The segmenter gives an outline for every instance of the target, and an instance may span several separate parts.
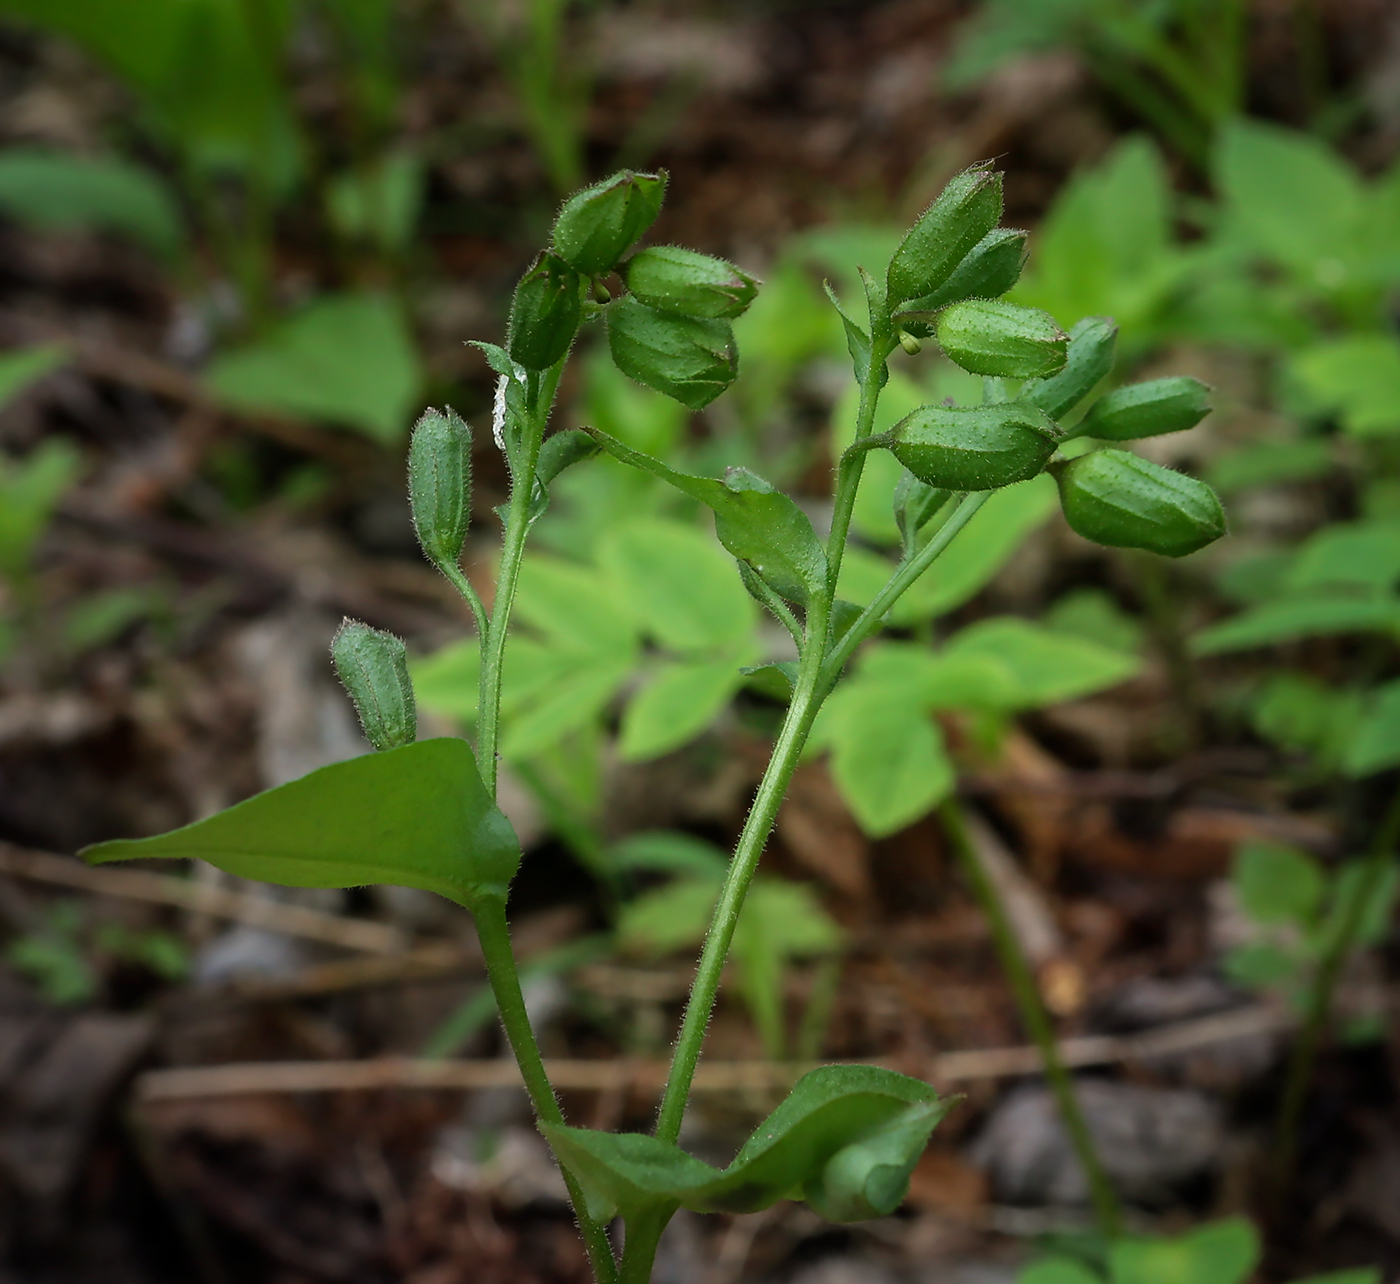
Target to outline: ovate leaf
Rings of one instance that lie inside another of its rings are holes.
[[[1357,334],[1321,343],[1296,354],[1290,368],[1297,382],[1326,410],[1339,411],[1344,429],[1357,436],[1392,436],[1400,432],[1400,345],[1393,336],[1382,334]]]
[[[827,570],[825,553],[809,519],[794,501],[745,468],[730,468],[722,481],[681,473],[595,429],[589,429],[605,450],[624,462],[660,478],[715,511],[716,535],[733,556],[747,563],[778,592],[792,600],[805,601],[808,593],[824,588]]]
[[[1196,654],[1213,654],[1293,641],[1303,637],[1374,631],[1392,633],[1400,630],[1400,599],[1314,594],[1268,602],[1239,614],[1198,634],[1191,645]]]
[[[367,293],[329,297],[318,301],[256,343],[218,357],[209,368],[208,381],[219,396],[234,407],[300,416],[352,428],[388,445],[401,440],[419,395],[423,375],[414,343],[398,305],[386,296]]]
[[[1261,923],[1291,923],[1306,926],[1316,917],[1326,891],[1326,875],[1316,860],[1305,852],[1281,844],[1266,842],[1251,842],[1242,846],[1236,854],[1231,880],[1241,906],[1250,917]]]
[[[1020,708],[1034,708],[1081,697],[1116,685],[1137,674],[1141,664],[1136,657],[1090,640],[1040,626],[1015,617],[1005,616],[982,621],[956,634],[944,652],[950,656],[987,656],[1001,662],[1014,676],[1018,690],[1016,700]]]
[[[628,705],[623,717],[620,753],[624,760],[639,761],[658,756],[681,746],[702,732],[726,706],[743,681],[743,676],[733,656],[718,660],[671,663],[663,667]]]
[[[201,859],[233,875],[291,886],[344,888],[378,883],[423,888],[468,906],[479,896],[503,896],[520,862],[520,848],[511,826],[487,794],[466,741],[442,737],[327,766],[183,828],[147,839],[107,841],[81,852],[89,863],[151,858]]]
[[[1170,1239],[1123,1237],[1114,1242],[1109,1251],[1110,1276],[1113,1284],[1241,1284],[1251,1273],[1259,1258],[1260,1248],[1258,1234],[1251,1223],[1241,1216],[1205,1225],[1188,1234]]]

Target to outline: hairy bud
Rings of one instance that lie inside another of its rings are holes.
[[[418,540],[427,558],[440,568],[455,567],[460,558],[469,524],[471,499],[471,431],[453,409],[426,411],[413,429],[408,459],[409,495]]]
[[[667,179],[665,173],[648,174],[624,170],[571,196],[563,205],[554,225],[552,240],[554,251],[579,272],[588,276],[597,276],[612,270],[627,250],[655,222],[664,197]]]
[[[1089,540],[1108,546],[1140,548],[1178,558],[1194,552],[1226,533],[1226,519],[1218,498],[1209,485],[1125,451],[1106,449],[1086,454],[1054,469],[1064,513],[1071,528]]]
[[[1076,434],[1104,440],[1125,441],[1180,431],[1195,427],[1211,410],[1209,386],[1196,379],[1186,376],[1174,376],[1125,386],[1108,393],[1091,406]]]
[[[925,406],[913,412],[892,429],[887,437],[892,452],[914,477],[928,486],[949,491],[978,491],[998,488],[1033,477],[1041,471],[1056,449],[1060,437],[1052,420],[1037,408],[1018,401],[972,407]]]
[[[627,284],[639,301],[659,310],[704,318],[732,318],[743,314],[756,295],[759,282],[727,261],[679,247],[664,246],[644,249],[629,260],[625,273]]]
[[[582,287],[580,275],[557,255],[546,252],[540,256],[518,283],[512,303],[507,344],[511,358],[524,368],[538,370],[548,368],[565,355],[573,341],[582,319]]]
[[[1021,388],[1021,397],[1040,407],[1058,421],[1076,407],[1113,368],[1118,327],[1110,317],[1089,317],[1080,320],[1070,329],[1064,368],[1054,375]]]
[[[628,296],[610,308],[607,321],[610,350],[615,364],[627,376],[684,404],[694,411],[710,403],[732,383],[736,376],[738,358],[731,327],[726,320],[689,317],[659,312]]]
[[[946,355],[964,369],[980,375],[1019,378],[1050,375],[1064,368],[1068,338],[1048,313],[998,300],[974,299],[950,305],[940,314],[936,326],[937,339]]]
[[[346,618],[332,640],[331,651],[336,672],[355,705],[366,738],[377,751],[395,748],[415,742],[417,733],[416,710],[411,681],[408,674],[404,642],[393,635]]]
[[[892,258],[887,275],[888,300],[891,306],[932,293],[945,283],[971,250],[996,226],[1002,211],[1002,175],[983,167],[972,167],[955,176],[905,237]]]

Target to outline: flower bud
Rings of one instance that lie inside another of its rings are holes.
[[[904,238],[891,260],[887,274],[888,301],[891,306],[930,294],[944,284],[969,252],[996,226],[1002,211],[1002,175],[983,167],[972,167],[955,176]]]
[[[659,310],[706,318],[730,318],[742,315],[757,294],[758,282],[727,261],[679,247],[663,246],[645,249],[630,259],[625,272],[627,284],[639,301]]]
[[[1027,233],[1023,230],[995,228],[973,248],[939,289],[924,297],[910,300],[901,307],[895,318],[896,323],[918,338],[930,338],[934,332],[935,313],[950,304],[973,298],[994,298],[1003,294],[1016,283],[1026,260]]]
[[[1021,378],[1053,374],[1066,364],[1067,337],[1050,315],[1038,309],[1023,307],[999,300],[973,299],[951,305],[939,315],[936,326],[937,340],[947,356],[963,368],[979,375]]]
[[[409,494],[414,524],[419,542],[427,558],[440,568],[457,567],[469,524],[471,496],[471,431],[452,408],[441,411],[427,410],[413,428],[408,460]]]
[[[699,410],[719,396],[736,377],[738,360],[732,330],[726,320],[690,317],[657,311],[627,296],[610,308],[607,318],[609,344],[614,363],[626,375],[644,385],[669,396],[693,410]]]
[[[1020,396],[1045,410],[1052,418],[1061,419],[1078,405],[1109,372],[1114,364],[1117,326],[1111,317],[1088,317],[1080,320],[1070,331],[1064,368],[1050,378],[1037,381],[1022,388]]]
[[[518,283],[513,300],[508,330],[508,348],[511,358],[527,369],[541,370],[550,367],[567,352],[578,330],[582,316],[581,277],[557,255],[546,252],[539,257]]]
[[[1040,409],[1018,401],[971,407],[925,406],[913,412],[888,433],[891,451],[916,478],[930,487],[951,491],[978,491],[998,488],[1038,475],[1056,449],[1059,437],[1054,423]]]
[[[1210,412],[1210,391],[1207,385],[1190,376],[1176,376],[1128,385],[1108,393],[1091,406],[1076,434],[1104,440],[1125,441],[1180,431],[1194,427]]]
[[[1134,547],[1173,557],[1189,555],[1225,534],[1225,516],[1215,492],[1203,482],[1121,450],[1107,449],[1083,455],[1054,470],[1066,519],[1074,531],[1099,544],[1117,547]]]
[[[366,738],[376,750],[396,748],[416,741],[416,710],[412,686],[407,669],[405,645],[398,637],[346,618],[336,633],[331,646],[333,662],[338,676],[354,703]]]
[[[555,252],[583,275],[596,276],[610,271],[628,249],[655,221],[663,200],[667,181],[665,173],[647,174],[624,170],[603,181],[576,193],[564,203],[553,227],[552,244]]]

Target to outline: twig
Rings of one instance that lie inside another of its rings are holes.
[[[267,1093],[347,1091],[402,1088],[476,1090],[519,1086],[521,1079],[514,1063],[506,1059],[436,1060],[389,1057],[365,1060],[297,1062],[253,1062],[148,1071],[137,1079],[136,1096],[145,1103]],[[1281,1032],[1294,1022],[1285,1009],[1256,1005],[1126,1036],[1094,1036],[1066,1039],[1060,1043],[1062,1063],[1074,1067],[1105,1065],[1181,1054],[1229,1040]],[[571,1091],[659,1090],[666,1080],[667,1064],[659,1060],[549,1060],[547,1070],[557,1089]],[[1040,1050],[1032,1045],[944,1053],[920,1067],[929,1081],[943,1083],[1033,1075],[1042,1069]],[[814,1064],[753,1060],[704,1062],[697,1070],[693,1089],[715,1094],[783,1090]]]
[[[400,954],[407,946],[401,931],[386,924],[341,916],[141,870],[89,868],[74,859],[0,843],[0,874],[66,887],[96,895],[174,906],[348,949],[375,954]]]

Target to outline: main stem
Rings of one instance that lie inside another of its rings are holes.
[[[1045,1074],[1074,1149],[1088,1179],[1091,1198],[1100,1230],[1110,1239],[1121,1232],[1121,1214],[1118,1201],[1100,1161],[1070,1077],[1059,1054],[1056,1038],[1030,967],[1013,930],[1001,900],[973,846],[958,801],[949,798],[940,808],[940,817],[960,865],[988,921],[1000,963],[1007,978],[1024,1025],[1041,1053]]]
[[[1368,904],[1379,891],[1400,837],[1400,790],[1397,790],[1372,840],[1360,882],[1330,948],[1319,965],[1308,994],[1303,1027],[1292,1052],[1276,1125],[1273,1176],[1280,1192],[1291,1178],[1296,1158],[1299,1122],[1340,975],[1353,947]]]

